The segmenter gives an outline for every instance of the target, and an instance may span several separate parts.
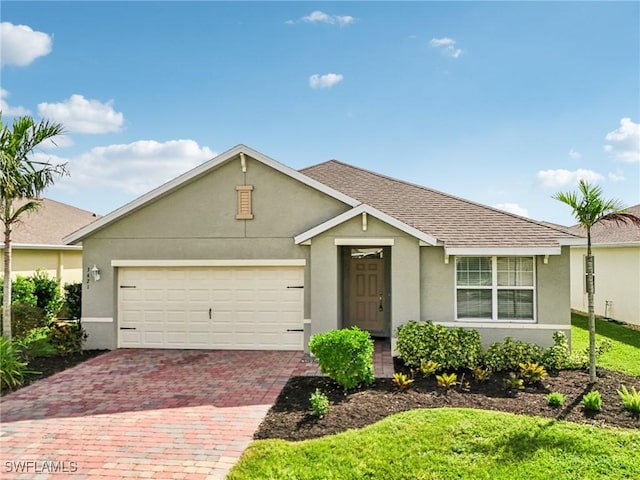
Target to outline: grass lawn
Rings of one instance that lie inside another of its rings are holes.
[[[611,340],[613,344],[611,350],[600,357],[597,363],[602,367],[640,377],[640,330],[633,329],[620,324],[596,319],[596,342],[606,338]],[[572,327],[571,336],[572,350],[577,351],[588,348],[588,318],[578,314],[572,313]]]
[[[423,479],[568,479],[609,479],[640,478],[640,464],[637,453],[640,449],[640,431],[608,429],[498,412],[466,409],[418,409],[394,415],[363,429],[296,443],[279,440],[259,440],[251,445],[229,475],[230,480],[255,479]]]

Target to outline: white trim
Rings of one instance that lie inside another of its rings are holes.
[[[337,246],[394,246],[394,238],[336,238],[333,243]]]
[[[524,256],[547,255],[561,255],[561,247],[480,247],[476,248],[472,247],[451,248],[445,247],[445,254],[452,256],[458,255],[469,256]]]
[[[630,241],[631,242],[607,243],[592,243],[592,249],[603,248],[625,248],[640,247],[640,242],[636,242]],[[580,249],[580,248],[584,249],[588,248],[586,244],[578,246],[572,246],[572,249]]]
[[[22,249],[45,250],[65,250],[82,251],[82,245],[72,245],[40,244],[14,243],[10,244],[12,249]],[[4,248],[4,242],[0,243],[0,248]]]
[[[570,324],[545,324],[526,322],[475,322],[465,321],[443,322],[434,321],[434,324],[442,325],[448,327],[482,328],[497,329],[524,329],[547,330],[565,330],[571,328]]]
[[[254,159],[302,183],[342,202],[352,207],[362,203],[315,180],[263,154],[244,145],[240,144],[151,191],[144,194],[138,198],[65,237],[63,241],[68,244],[77,242],[116,220],[142,207],[146,204],[169,193],[176,188],[183,185],[199,176],[212,170],[243,153]]]
[[[81,319],[81,323],[113,323],[113,318],[111,317],[82,317]]]
[[[404,223],[389,215],[374,208],[366,204],[361,204],[356,207],[326,221],[294,237],[295,244],[300,244],[328,230],[349,220],[362,213],[366,213],[389,225],[394,227],[424,242],[429,245],[435,246],[438,242],[436,238]]]
[[[242,259],[220,260],[202,259],[204,260],[189,260],[185,259],[177,260],[125,260],[115,259],[111,261],[111,267],[237,267],[280,266],[306,266],[306,259]]]

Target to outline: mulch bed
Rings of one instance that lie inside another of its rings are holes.
[[[640,422],[623,409],[616,391],[622,385],[640,387],[640,378],[602,369],[598,371],[598,382],[590,388],[588,373],[583,371],[563,371],[556,375],[545,378],[541,386],[527,388],[514,395],[508,393],[503,386],[502,379],[495,376],[487,382],[476,382],[468,373],[463,381],[469,383],[469,389],[465,390],[457,386],[446,392],[438,387],[434,378],[417,378],[408,390],[400,391],[392,384],[391,379],[378,379],[370,386],[345,392],[337,383],[325,377],[294,377],[290,379],[255,434],[254,439],[277,438],[294,441],[320,437],[370,425],[392,414],[418,408],[458,407],[491,410],[546,417],[593,425],[639,429]],[[322,418],[313,417],[308,399],[317,387],[330,399],[330,411]],[[582,396],[592,389],[600,391],[603,401],[603,410],[592,416],[586,414],[581,404]],[[553,391],[561,392],[568,397],[563,407],[555,408],[547,405],[544,396]]]
[[[27,367],[28,371],[39,372],[37,373],[29,373],[25,374],[25,379],[22,385],[12,390],[4,388],[0,391],[0,396],[5,395],[37,381],[74,366],[91,358],[95,357],[108,351],[109,350],[85,350],[85,351],[64,356],[60,356],[40,357],[31,359]]]

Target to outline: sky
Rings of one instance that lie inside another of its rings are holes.
[[[57,179],[44,196],[103,215],[240,143],[296,169],[334,159],[534,219],[575,225],[570,208],[551,197],[559,191],[575,191],[580,178],[600,185],[606,198],[616,198],[628,207],[640,203],[640,2],[206,2],[37,2],[4,0],[0,6],[0,107],[4,124],[23,114],[62,123],[67,134],[36,149],[33,159],[66,164],[70,175]]]

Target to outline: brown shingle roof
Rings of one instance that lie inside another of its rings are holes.
[[[42,245],[64,245],[63,238],[78,229],[90,223],[99,217],[95,214],[54,200],[43,198],[39,208],[35,212],[23,213],[18,224],[14,224],[11,238],[13,245],[27,244]],[[3,245],[4,233],[4,226],[0,224],[0,245]],[[16,205],[21,204],[16,201]]]
[[[382,175],[337,161],[331,160],[308,168],[302,169],[302,173],[332,188],[344,193],[444,242],[447,247],[463,248],[476,247],[557,247],[559,238],[575,238],[579,236],[557,228],[424,187]]]
[[[640,227],[630,223],[602,222],[597,224],[591,229],[592,243],[597,244],[635,243],[640,243]],[[577,234],[586,235],[586,231],[578,225],[570,226],[570,231]],[[640,217],[640,204],[625,209],[626,211]]]

